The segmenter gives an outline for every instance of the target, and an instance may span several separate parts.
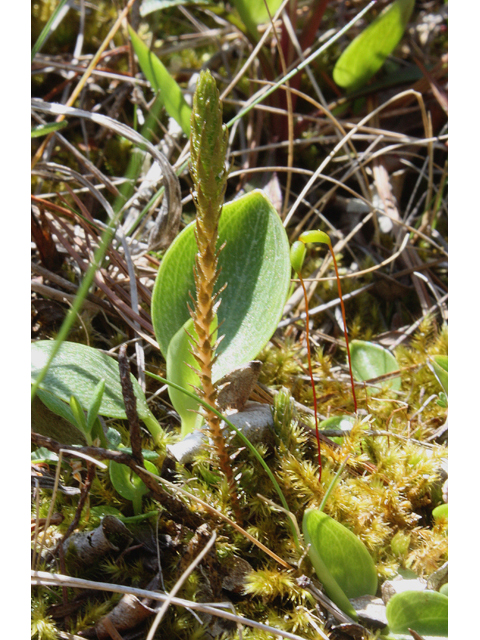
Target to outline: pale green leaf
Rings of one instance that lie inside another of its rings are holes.
[[[192,368],[198,366],[191,352],[191,340],[189,336],[196,337],[192,318],[180,328],[171,341],[168,348],[166,360],[168,380],[192,392],[200,383],[198,376]],[[198,403],[192,398],[170,386],[169,395],[172,403],[182,420],[182,436],[185,436],[195,429],[198,418]]]
[[[353,340],[350,344],[351,361],[353,374],[356,380],[361,381],[367,381],[389,373],[398,370],[399,366],[393,354],[389,351],[379,345],[369,342],[357,340]],[[385,389],[391,389],[397,391],[401,389],[401,381],[400,377],[396,377],[377,383],[375,387],[369,387],[367,391],[370,394],[377,392],[378,388]]]
[[[302,528],[305,542],[310,545],[309,555],[318,577],[322,583],[328,596],[346,613],[355,619],[358,617],[348,599],[368,595],[375,595],[377,588],[377,578],[375,566],[371,557],[362,541],[349,530],[326,514],[318,509],[307,509],[304,515]]]
[[[350,91],[357,89],[365,84],[382,66],[386,59],[394,50],[402,38],[415,4],[415,0],[395,0],[363,31],[353,40],[339,58],[333,71],[333,80],[340,86]]]
[[[448,519],[448,504],[442,504],[433,509],[432,514],[432,515],[436,521],[439,520],[443,520]]]
[[[87,419],[86,426],[89,433],[92,431],[93,425],[96,419],[97,419],[98,413],[105,388],[105,379],[102,378],[98,383],[94,390],[92,401],[88,408],[87,415]]]
[[[290,280],[290,268],[288,239],[279,216],[262,191],[256,190],[224,206],[219,225],[219,245],[226,244],[219,257],[220,272],[217,288],[227,284],[226,288],[221,295],[221,303],[218,310],[219,336],[224,336],[220,344],[218,358],[213,369],[214,382],[235,368],[254,359],[272,336],[282,315]],[[152,299],[152,319],[156,337],[163,354],[167,358],[170,342],[190,318],[187,304],[195,294],[193,271],[194,259],[197,249],[192,222],[174,241],[164,256],[157,276]],[[185,367],[183,357],[174,358],[171,349],[170,356],[171,365],[168,375],[178,377],[171,366]],[[181,332],[176,339],[181,342],[185,339]],[[178,347],[185,353],[185,345]]]
[[[424,590],[426,591],[404,591],[393,596],[389,601],[386,608],[386,613],[389,629],[393,633],[407,633],[410,628],[423,636],[433,636],[448,637],[448,596],[435,591]]]
[[[84,434],[87,439],[87,443],[91,445],[91,440],[89,432],[87,431],[87,427],[85,415],[82,407],[80,403],[76,397],[72,395],[69,402],[72,413],[75,419],[75,424],[80,431]]]
[[[71,396],[75,395],[84,410],[88,411],[98,392],[97,385],[101,379],[105,378],[105,388],[98,411],[98,415],[122,419],[126,418],[120,379],[119,369],[117,361],[96,349],[77,343],[63,342],[40,386],[40,388],[66,403],[70,402]],[[137,412],[139,416],[147,425],[154,436],[158,436],[161,429],[149,409],[143,391],[135,378],[131,375],[134,392],[137,399]],[[54,345],[54,341],[39,341],[31,344],[32,370],[32,382],[36,379],[46,362]]]
[[[110,460],[109,467],[109,473],[112,484],[117,492],[125,499],[132,501],[134,508],[135,516],[141,512],[141,504],[142,496],[148,492],[148,489],[140,477],[136,474],[127,466]],[[152,462],[144,461],[145,470],[155,474],[159,472],[156,467]]]
[[[70,405],[44,390],[39,390],[37,394],[38,398],[43,402],[48,409],[57,415],[60,416],[77,428],[76,420],[71,408]]]

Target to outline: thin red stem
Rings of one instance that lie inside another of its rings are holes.
[[[344,326],[344,330],[347,352],[350,376],[354,405],[355,415],[357,412],[357,401],[355,392],[353,374],[352,370],[349,344],[346,320],[345,308],[344,305],[339,275],[336,261],[332,246],[328,245],[332,256],[337,279],[337,284],[341,307]]]
[[[321,447],[319,435],[317,407],[317,399],[312,370],[309,331],[309,316],[308,299],[306,290],[303,279],[300,273],[297,272],[304,294],[306,314],[306,337],[307,349],[308,365],[313,395],[314,410],[316,434],[318,453],[319,477],[319,482],[321,482],[322,469],[321,454]]]

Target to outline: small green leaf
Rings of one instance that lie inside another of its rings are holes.
[[[346,613],[356,620],[357,615],[348,599],[366,595],[375,595],[377,588],[377,577],[374,563],[363,542],[345,527],[318,509],[307,509],[304,515],[303,522],[303,533],[306,543],[310,545],[309,555],[318,577],[322,583],[328,596]]]
[[[120,432],[112,427],[108,427],[106,431],[106,437],[109,443],[109,448],[118,449],[119,445],[121,445],[122,439]]]
[[[98,415],[122,419],[126,419],[118,364],[116,360],[96,349],[77,343],[63,342],[39,388],[68,404],[71,396],[75,395],[86,412],[95,398],[95,390],[100,380],[105,378],[105,388],[98,411]],[[135,378],[131,375],[135,395],[137,399],[137,412],[155,438],[159,439],[163,431],[149,409],[143,391]],[[39,341],[31,344],[32,374],[32,382],[36,379],[45,364],[54,345],[54,341]]]
[[[142,454],[145,461],[153,462],[158,460],[159,459],[159,455],[156,451],[142,449]],[[127,453],[132,456],[132,451],[131,447],[130,447],[121,446],[116,449],[122,452]]]
[[[394,595],[389,601],[386,608],[386,615],[389,629],[393,633],[408,633],[409,627],[422,636],[433,636],[448,637],[448,597],[438,592],[427,591],[407,591]]]
[[[80,431],[84,434],[87,439],[87,443],[91,445],[91,439],[89,431],[87,429],[87,425],[85,415],[81,405],[76,397],[72,395],[69,402],[72,413],[75,419],[75,424]]]
[[[411,537],[411,533],[406,533],[400,530],[394,535],[390,543],[391,548],[393,553],[398,557],[402,556],[406,554],[409,548]]]
[[[448,582],[440,587],[439,592],[440,593],[448,597]]]
[[[352,41],[337,61],[333,73],[333,80],[340,86],[350,91],[357,89],[365,84],[382,66],[386,59],[394,50],[402,38],[415,4],[415,0],[397,0],[382,11],[374,21]]]
[[[437,405],[443,408],[447,408],[448,406],[448,399],[445,393],[442,391],[443,392],[439,392],[437,401],[436,402]]]
[[[269,21],[269,12],[273,18],[273,16],[280,6],[283,0],[267,0],[268,11],[263,0],[260,2],[253,2],[250,0],[234,0],[233,3],[240,14],[242,16],[248,13],[250,19],[256,24],[261,24]]]
[[[448,396],[448,356],[444,355],[438,355],[432,357],[430,363],[436,377],[442,386],[444,390],[446,395]]]
[[[105,388],[105,380],[103,377],[96,386],[94,390],[92,400],[88,409],[87,414],[86,427],[88,432],[90,433],[93,427],[93,425],[97,417]]]
[[[113,516],[119,518],[123,517],[122,516],[121,512],[116,508],[110,505],[98,505],[96,506],[90,507],[90,514],[95,518],[102,519],[107,516]]]
[[[188,136],[190,131],[190,122],[191,110],[184,97],[180,87],[156,55],[152,52],[149,49],[133,29],[129,26],[129,34],[142,71],[156,94],[159,90],[167,112],[181,127],[184,133]]]
[[[124,499],[132,501],[134,508],[135,516],[141,512],[141,502],[142,496],[148,492],[148,489],[140,477],[136,474],[127,466],[110,460],[109,467],[109,473],[111,482],[115,489]],[[144,460],[145,469],[152,473],[157,473],[158,471],[154,464]]]
[[[355,379],[359,381],[367,381],[399,369],[399,365],[391,352],[379,345],[369,342],[353,340],[350,345],[352,369]],[[391,389],[397,391],[401,389],[401,380],[399,376],[391,379],[378,383],[378,387],[382,389]],[[368,388],[367,391],[370,395],[376,392],[376,388]]]
[[[227,242],[219,256],[220,273],[216,288],[227,285],[221,296],[221,303],[218,310],[219,336],[224,336],[218,350],[219,354],[213,368],[213,381],[217,380],[237,367],[255,358],[273,334],[282,315],[290,281],[290,267],[288,239],[279,216],[263,192],[257,190],[224,205],[219,224],[219,246]],[[168,361],[168,378],[191,381],[189,372],[179,372],[176,368],[184,368],[187,349],[183,327],[190,319],[187,303],[195,292],[193,269],[197,249],[194,233],[195,226],[193,222],[180,233],[164,255],[156,280],[152,300],[152,318],[156,337],[164,356]],[[170,344],[175,336],[175,342],[169,352]]]

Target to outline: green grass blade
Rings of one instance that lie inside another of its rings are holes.
[[[145,44],[129,25],[129,34],[142,71],[156,93],[160,92],[161,98],[165,106],[167,112],[181,127],[187,137],[190,132],[190,123],[191,109],[187,103],[179,86],[159,59]]]
[[[61,0],[61,1],[49,19],[46,24],[34,45],[32,49],[31,56],[31,61],[33,62],[35,56],[41,48],[47,37],[49,33],[52,24],[63,7],[66,4],[67,0]]]
[[[68,121],[63,121],[61,122],[57,122],[46,124],[42,124],[32,128],[31,131],[31,138],[43,137],[51,133],[59,130],[64,128],[68,126]]]

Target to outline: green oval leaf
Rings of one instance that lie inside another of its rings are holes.
[[[112,484],[117,492],[124,498],[133,502],[135,515],[141,512],[141,499],[149,490],[137,474],[136,474],[127,466],[110,460],[109,467],[109,473]],[[157,469],[153,463],[144,460],[145,469],[152,473],[158,473]]]
[[[126,419],[118,364],[116,360],[96,349],[77,343],[63,342],[39,388],[68,403],[73,395],[78,399],[83,409],[87,411],[98,396],[99,390],[97,386],[103,377],[105,381],[105,386],[98,411],[98,415],[122,419]],[[145,396],[136,379],[131,375],[135,395],[137,399],[137,411],[139,416],[146,424],[154,436],[160,433],[161,429],[148,407]],[[39,341],[31,344],[32,370],[32,382],[39,375],[49,356],[54,345],[54,341]]]
[[[448,637],[448,597],[438,592],[432,591],[406,591],[395,595],[389,600],[386,609],[386,615],[389,628],[392,633],[407,633],[409,627],[421,635]]]
[[[350,344],[351,361],[353,374],[356,380],[361,381],[367,381],[399,369],[396,359],[391,352],[379,345],[369,342],[357,340],[353,340]],[[400,390],[401,386],[401,380],[399,376],[391,379],[378,383],[378,387],[385,389]],[[369,394],[375,393],[375,388],[366,389]]]
[[[263,0],[260,2],[253,2],[250,0],[233,0],[233,3],[243,19],[243,14],[248,13],[250,19],[256,24],[260,24],[265,22],[269,22],[269,11],[272,17],[280,6],[283,0],[267,0],[268,11]]]
[[[218,358],[213,368],[213,380],[217,380],[237,367],[255,358],[274,332],[281,317],[290,282],[290,265],[288,240],[281,221],[273,206],[261,191],[256,190],[224,206],[219,224],[219,246],[227,242],[219,257],[220,274],[218,279],[217,288],[227,285],[221,296],[221,303],[218,310],[219,335],[224,336],[218,350]],[[187,304],[195,293],[193,273],[194,259],[197,250],[193,222],[179,234],[164,256],[157,277],[152,298],[152,319],[156,337],[164,357],[170,361],[168,377],[177,375],[174,371],[174,367],[184,367],[185,341],[184,333],[178,333],[190,318]],[[174,336],[176,341],[168,354],[170,345]],[[176,352],[182,355],[175,358]]]
[[[180,87],[157,56],[151,51],[131,27],[128,26],[129,32],[133,47],[137,56],[140,67],[155,93],[161,91],[161,98],[167,112],[181,127],[184,133],[188,136],[190,132],[190,122],[191,110],[184,97]]]
[[[399,43],[404,33],[414,7],[415,0],[397,0],[385,9],[370,25],[353,40],[339,58],[333,71],[333,78],[336,84],[350,91],[357,89],[366,83],[382,66],[388,56],[392,53]]]
[[[346,613],[355,619],[358,617],[348,599],[366,595],[375,595],[377,588],[377,578],[375,566],[371,557],[363,542],[345,527],[324,513],[316,509],[310,509],[305,512],[303,520],[303,533],[306,543],[311,545],[309,549],[309,555],[318,577],[322,583],[328,596]]]

